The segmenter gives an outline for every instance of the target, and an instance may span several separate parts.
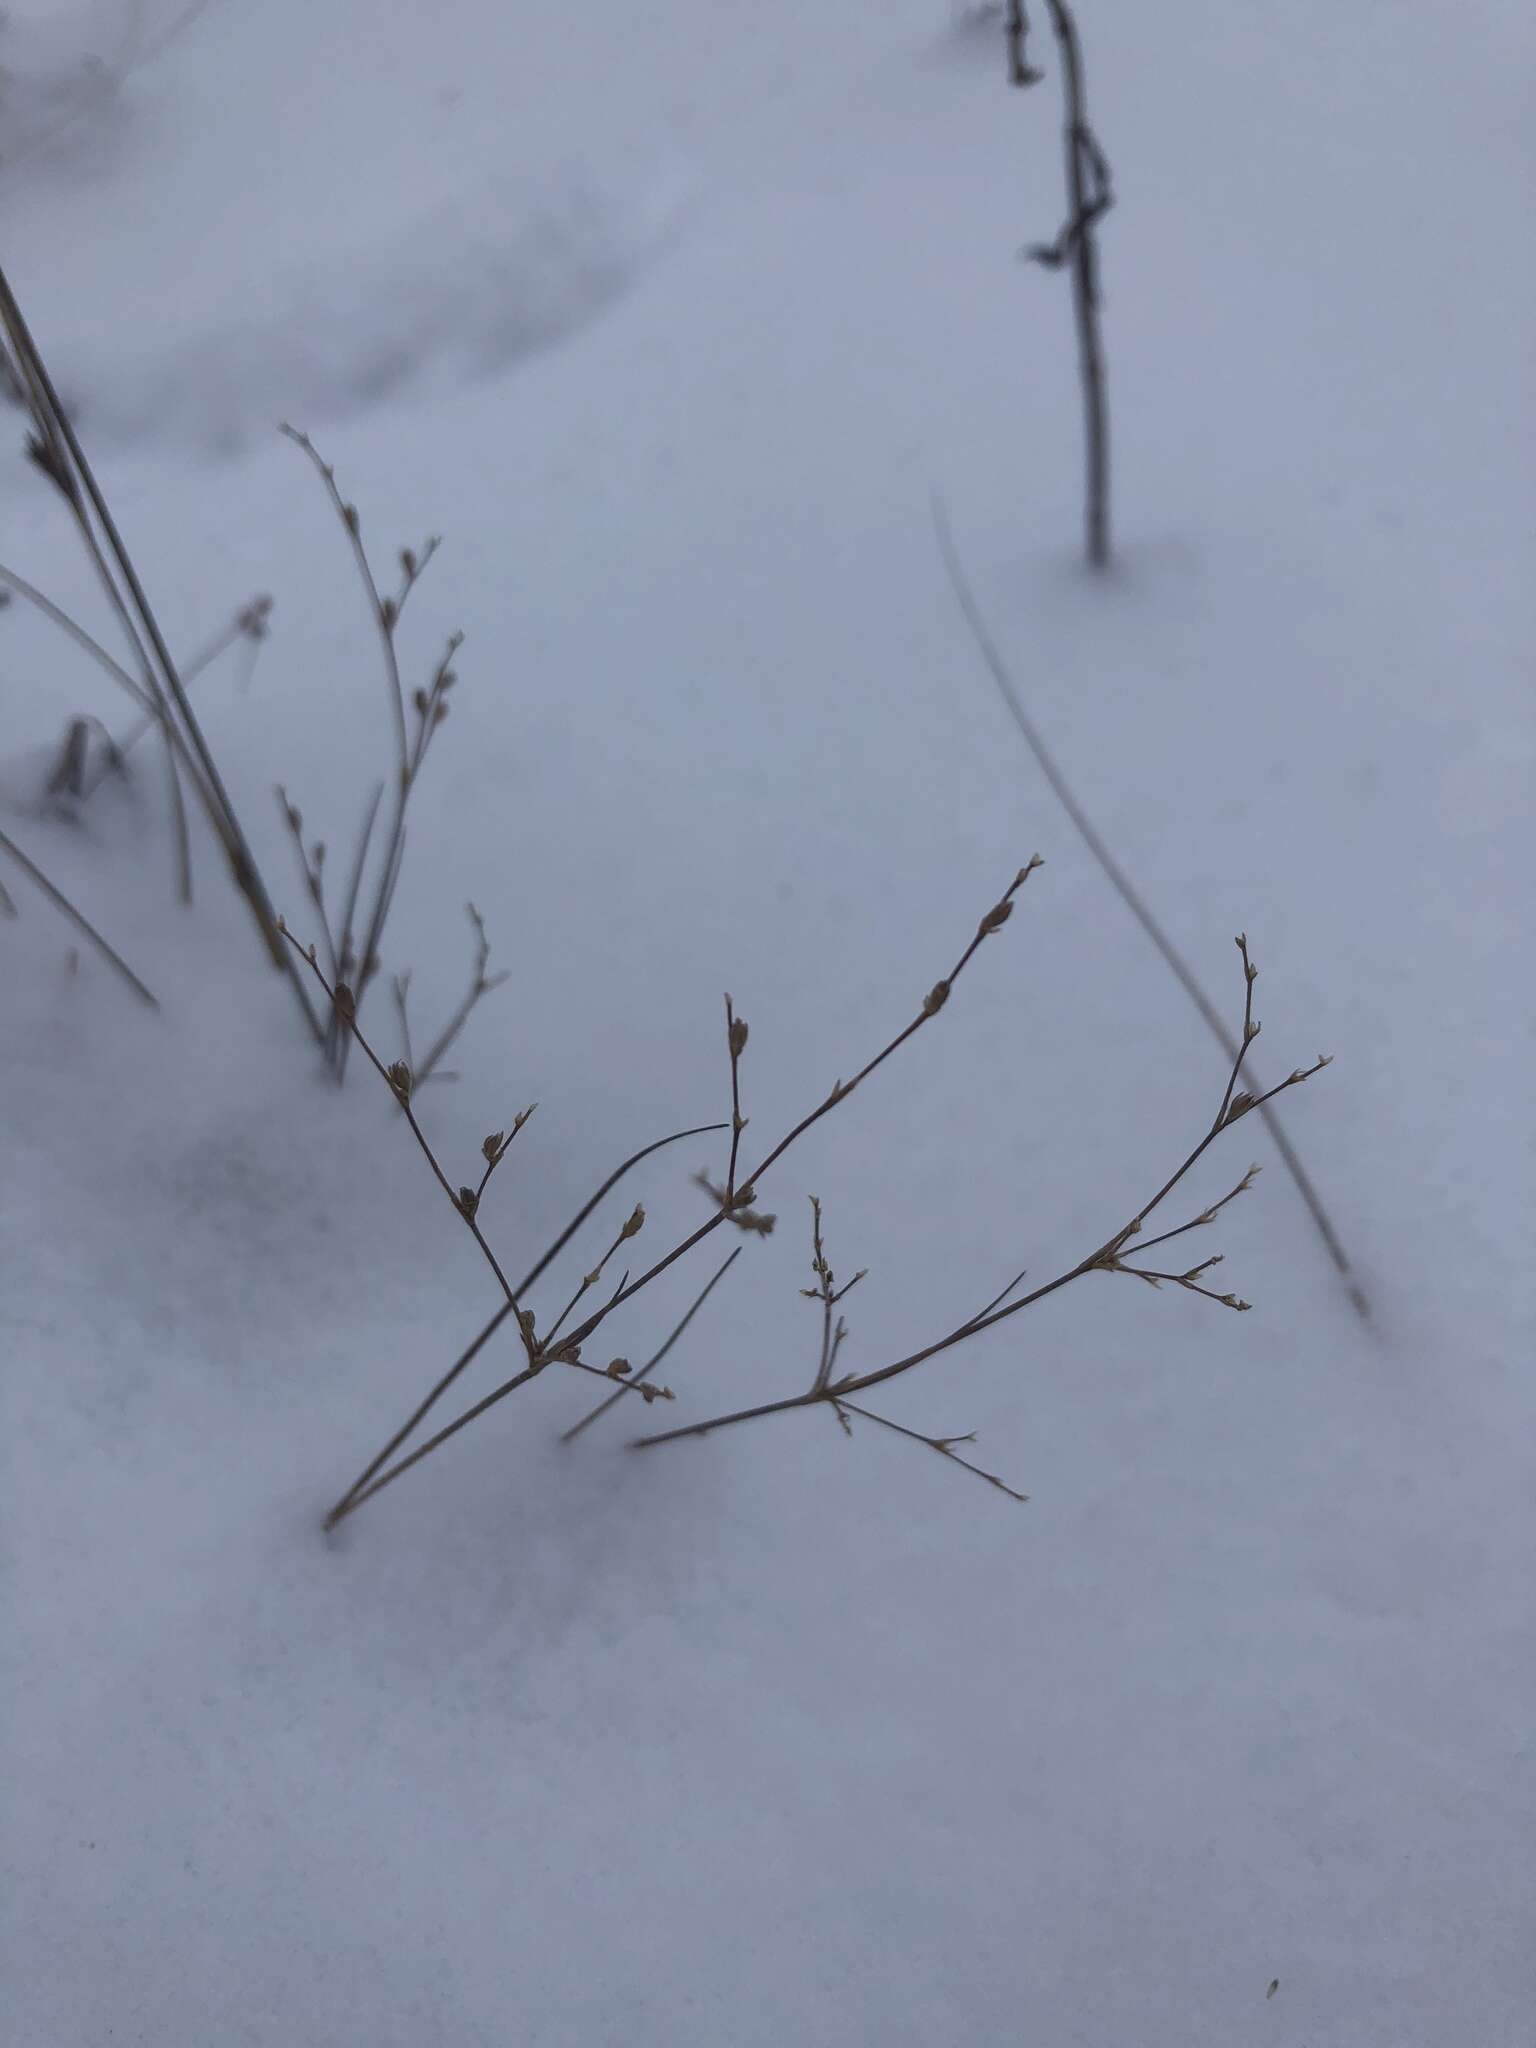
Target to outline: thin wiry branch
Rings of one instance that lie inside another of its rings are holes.
[[[833,1407],[841,1421],[850,1413],[875,1423],[912,1441],[925,1445],[1019,1503],[1028,1503],[1029,1495],[1014,1489],[997,1475],[983,1469],[957,1452],[954,1445],[976,1441],[974,1432],[959,1436],[943,1437],[927,1435],[841,1397],[833,1397]]]
[[[835,1286],[835,1276],[826,1256],[822,1230],[822,1206],[819,1197],[811,1196],[813,1244],[812,1269],[817,1278],[817,1287],[802,1290],[804,1297],[819,1301],[822,1307],[822,1335],[819,1359],[813,1383],[814,1389],[819,1392],[827,1386],[839,1351],[847,1333],[844,1320],[833,1316],[834,1307],[867,1275],[867,1269],[860,1269],[840,1289]]]
[[[1229,1060],[1239,1049],[1230,1029],[1189,964],[1081,805],[1028,709],[985,618],[963,567],[943,501],[934,493],[932,511],[939,546],[959,609],[1005,706],[1051,790],[1103,874],[1145,934]],[[1358,1315],[1368,1322],[1371,1309],[1332,1217],[1275,1111],[1264,1109],[1263,1121]]]
[[[394,719],[400,781],[408,781],[408,745],[404,690],[393,633],[394,617],[387,611],[362,540],[357,507],[344,499],[336,483],[334,470],[322,457],[309,435],[282,421],[278,430],[308,456],[348,537],[380,641],[392,714]]]
[[[402,1061],[387,1068],[357,1023],[355,995],[347,983],[330,983],[318,963],[314,946],[304,948],[280,920],[279,928],[300,958],[304,960],[336,1012],[377,1073],[389,1087],[420,1150],[452,1208],[470,1232],[519,1321],[530,1362],[536,1350],[513,1289],[477,1221],[475,1192],[468,1187],[454,1188],[437,1157],[412,1107],[412,1075]]]
[[[628,1388],[642,1385],[672,1350],[712,1292],[740,1255],[743,1248],[738,1245],[715,1271],[661,1345],[638,1371],[624,1375]],[[560,1441],[567,1445],[622,1399],[625,1389],[621,1386],[562,1434]],[[617,1360],[614,1365],[626,1365],[627,1361]]]
[[[140,1000],[150,1007],[159,1008],[157,999],[116,950],[8,835],[0,831],[0,848],[21,868],[48,899],[75,927],[127,983]]]
[[[479,1001],[511,978],[506,970],[490,976],[487,971],[491,951],[483,919],[473,903],[468,903],[465,907],[475,933],[475,953],[468,992],[424,1057],[416,1074],[418,1084],[430,1079],[461,1032]]]
[[[740,1059],[748,1040],[749,1028],[745,1020],[735,1016],[731,995],[726,993],[725,1006],[732,1100],[731,1141],[725,1189],[721,1200],[726,1208],[734,1207],[736,1190],[736,1175],[741,1137],[746,1121],[741,1112],[739,1078]]]
[[[451,663],[464,637],[453,632],[427,686],[411,694],[417,723],[412,737],[398,649],[398,628],[405,605],[441,543],[431,535],[420,550],[400,549],[401,582],[393,594],[384,594],[363,541],[359,511],[341,492],[333,471],[307,434],[284,422],[280,431],[308,457],[346,534],[382,653],[396,752],[392,802],[378,872],[360,944],[352,943],[358,892],[352,890],[340,934],[340,957],[360,1006],[379,965],[379,951],[404,858],[409,799],[434,734],[449,713],[448,697],[457,679]],[[344,1078],[350,1035],[333,1029],[327,1037],[327,1054],[337,1079]],[[429,1079],[444,1049],[469,1013],[467,1007],[423,1064],[419,1080]],[[375,819],[371,808],[359,847],[357,871],[359,889]],[[486,990],[479,986],[470,997],[469,1009]]]
[[[281,784],[275,790],[282,816],[292,842],[307,891],[318,917],[327,948],[333,982],[339,984],[343,979],[338,948],[325,901],[323,878],[325,847],[323,842],[317,841],[307,850],[304,843],[302,815]]]
[[[7,566],[0,564],[0,583],[32,605],[58,627],[142,707],[148,711],[152,720],[158,718],[154,700],[137,680],[71,616],[40,590]]]
[[[356,956],[353,941],[355,918],[372,835],[385,785],[380,781],[375,786],[365,813],[363,825],[360,831],[340,927],[340,954],[343,978],[348,978],[356,969]]]

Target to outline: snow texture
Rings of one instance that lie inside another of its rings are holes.
[[[1015,675],[1101,828],[1235,1019],[1239,929],[1259,960],[1264,1069],[1336,1054],[1287,1112],[1372,1298],[1358,1321],[1264,1135],[1245,1123],[1195,1182],[1190,1211],[1260,1159],[1260,1183],[1208,1233],[1253,1315],[1095,1275],[891,1388],[886,1412],[923,1431],[979,1431],[978,1459],[1031,1495],[1018,1507],[894,1434],[809,1412],[633,1455],[628,1405],[564,1449],[590,1383],[546,1373],[323,1541],[320,1514],[495,1306],[495,1288],[371,1074],[324,1082],[207,843],[181,910],[155,750],[70,816],[42,799],[42,765],[71,713],[125,719],[109,681],[20,602],[0,614],[0,822],[106,930],[162,999],[143,1012],[16,875],[0,943],[0,1321],[4,1321],[3,1980],[16,2048],[1023,2043],[1049,2048],[1528,2048],[1536,2040],[1531,972],[1522,933],[1533,855],[1530,137],[1536,36],[1516,4],[1081,7],[1095,117],[1118,187],[1102,236],[1120,552],[1107,580],[1080,571],[1076,371],[1066,282],[1014,259],[1061,214],[1056,53],[1037,21],[1044,86],[1008,92],[998,23],[919,0],[872,6],[325,0],[290,9],[213,3],[177,29],[174,8],[12,9],[0,34],[3,257],[177,648],[192,649],[255,590],[276,595],[271,643],[198,682],[208,732],[294,928],[309,917],[269,792],[281,780],[340,862],[390,747],[384,688],[342,533],[278,417],[314,432],[379,553],[446,535],[402,631],[412,680],[462,625],[461,683],[418,795],[386,965],[412,968],[421,1029],[458,999],[473,896],[511,981],[478,1011],[422,1116],[455,1171],[524,1103],[541,1105],[487,1199],[486,1230],[521,1268],[628,1150],[725,1112],[724,987],[752,1023],[743,1077],[752,1137],[775,1137],[897,1030],[1029,853],[1047,858],[940,1018],[789,1155],[763,1195],[780,1228],[746,1251],[665,1367],[681,1421],[803,1386],[815,1354],[807,1195],[822,1197],[860,1370],[948,1327],[1023,1264],[1043,1278],[1105,1239],[1190,1146],[1221,1094],[1222,1060],[1040,783],[965,635],[934,544],[936,488]],[[21,459],[0,467],[0,559],[111,636],[67,522]],[[536,1297],[543,1320],[636,1197],[657,1251],[703,1214],[691,1173],[723,1162],[708,1138],[646,1163]],[[686,1264],[637,1303],[616,1344],[643,1357],[710,1270]],[[512,1369],[505,1343],[465,1376],[474,1397]]]

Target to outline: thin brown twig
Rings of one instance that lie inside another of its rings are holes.
[[[912,1441],[925,1445],[1019,1503],[1028,1503],[1030,1496],[1013,1488],[997,1475],[987,1471],[954,1450],[954,1444],[975,1441],[974,1432],[948,1437],[931,1436],[903,1425],[890,1418],[840,1397],[833,1397],[833,1408],[841,1419],[847,1412],[877,1424]]]
[[[490,976],[486,973],[491,951],[483,919],[472,901],[465,906],[476,935],[476,949],[471,974],[469,990],[424,1057],[416,1074],[418,1084],[429,1080],[463,1029],[480,1000],[511,978],[506,970]]]
[[[142,707],[147,708],[152,720],[159,719],[154,701],[139,682],[84,628],[69,614],[40,590],[7,566],[0,564],[0,583],[30,603],[57,626]]]
[[[738,1245],[715,1271],[664,1341],[647,1362],[626,1380],[626,1386],[617,1389],[562,1434],[560,1442],[567,1445],[621,1400],[627,1388],[642,1384],[663,1361],[682,1336],[711,1293],[740,1255],[743,1247]]]
[[[542,1339],[545,1349],[553,1346],[564,1323],[587,1293],[597,1286],[606,1265],[624,1243],[638,1234],[645,1221],[645,1211],[642,1204],[638,1203],[596,1265],[583,1275],[565,1308],[556,1318]]]
[[[395,729],[400,781],[408,780],[408,745],[404,690],[393,632],[394,618],[385,611],[385,603],[361,538],[360,519],[356,506],[344,499],[337,484],[334,469],[323,458],[308,434],[285,422],[280,423],[279,431],[306,454],[316,471],[348,538],[380,641]]]
[[[474,1192],[465,1186],[455,1190],[429,1142],[411,1104],[411,1075],[402,1062],[387,1068],[357,1024],[354,993],[346,983],[328,983],[312,947],[303,947],[280,919],[279,928],[312,973],[361,1050],[390,1089],[421,1152],[448,1201],[471,1234],[517,1316],[530,1361],[535,1357],[535,1345],[514,1291],[476,1219]]]
[[[826,1256],[822,1230],[822,1206],[818,1197],[810,1196],[813,1221],[812,1269],[817,1278],[817,1287],[801,1290],[804,1297],[819,1301],[822,1306],[822,1336],[819,1360],[813,1384],[818,1391],[826,1387],[846,1333],[846,1326],[841,1316],[834,1322],[833,1309],[867,1274],[867,1269],[861,1269],[839,1290],[835,1285],[835,1276]]]
[[[111,945],[17,844],[5,832],[0,832],[0,849],[9,855],[48,899],[86,938],[128,984],[142,1002],[157,1009],[159,1001]]]
[[[343,975],[337,942],[325,901],[323,880],[324,842],[317,841],[307,850],[304,843],[302,815],[282,785],[277,785],[275,792],[283,820],[293,844],[300,870],[313,906],[317,914],[329,957],[333,983],[342,984]]]
[[[402,580],[396,594],[384,595],[362,538],[359,509],[342,495],[333,470],[307,434],[284,421],[279,430],[308,457],[347,536],[382,652],[395,741],[396,763],[393,797],[379,874],[352,970],[359,1006],[378,967],[378,954],[404,857],[407,807],[432,737],[448,712],[447,696],[456,679],[451,663],[464,635],[453,633],[427,687],[413,694],[418,723],[414,742],[410,733],[396,634],[404,606],[439,546],[438,536],[430,536],[419,554],[408,548],[400,550]],[[327,1039],[327,1053],[338,1081],[344,1077],[351,1037],[335,1031]],[[371,811],[359,854],[359,878],[374,824]],[[420,1079],[429,1078],[442,1052],[440,1047],[425,1061]],[[353,928],[351,914],[344,922],[343,958],[348,952]],[[479,989],[468,1007],[486,991]]]
[[[532,1116],[538,1105],[534,1103],[515,1115],[510,1129],[494,1131],[482,1141],[482,1155],[486,1162],[481,1178],[474,1192],[474,1205],[477,1212],[493,1174],[506,1157],[516,1137]]]
[[[830,1400],[832,1411],[846,1436],[853,1437],[850,1415],[857,1414],[911,1440],[927,1445],[956,1464],[1019,1501],[1028,1499],[999,1478],[960,1455],[953,1445],[976,1440],[974,1432],[944,1437],[930,1436],[827,1392],[837,1357],[847,1334],[847,1325],[840,1315],[833,1324],[832,1310],[867,1274],[862,1268],[842,1287],[838,1289],[823,1243],[821,1203],[813,1197],[813,1267],[818,1283],[815,1288],[801,1290],[805,1297],[818,1300],[823,1304],[823,1327],[820,1357],[810,1392]],[[990,1306],[995,1306],[1011,1289],[1006,1287]]]
[[[725,1002],[732,1102],[731,1140],[724,1198],[726,1207],[734,1207],[736,1190],[736,1175],[741,1137],[745,1124],[740,1105],[739,1069],[741,1057],[748,1040],[749,1028],[745,1020],[736,1017],[730,994],[726,993]]]
[[[355,968],[356,958],[352,943],[355,917],[371,838],[384,790],[383,781],[376,784],[367,808],[360,833],[346,898],[346,904],[341,926],[342,958],[348,972]]]

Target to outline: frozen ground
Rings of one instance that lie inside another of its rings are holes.
[[[1100,822],[1215,988],[1237,1005],[1233,931],[1254,942],[1268,1067],[1334,1052],[1288,1119],[1356,1254],[1376,1315],[1358,1324],[1277,1166],[1217,1233],[1250,1316],[1100,1278],[906,1380],[888,1411],[921,1429],[978,1429],[981,1459],[1032,1495],[1016,1507],[895,1437],[807,1415],[633,1456],[617,1416],[562,1451],[585,1389],[544,1378],[322,1542],[317,1518],[496,1298],[377,1087],[323,1085],[205,847],[196,910],[178,911],[155,763],[70,823],[36,814],[37,762],[72,710],[121,716],[106,685],[17,605],[0,617],[4,817],[162,996],[142,1014],[15,881],[21,920],[0,927],[0,1314],[5,1318],[4,1981],[18,2048],[111,2044],[1076,2043],[1102,2048],[1527,2048],[1536,2037],[1531,993],[1523,936],[1532,846],[1529,137],[1535,40],[1517,5],[1300,7],[1280,22],[1216,2],[1084,12],[1096,109],[1122,195],[1104,234],[1122,565],[1102,586],[1076,570],[1078,423],[1065,286],[1012,259],[1059,214],[1055,85],[1009,95],[995,29],[952,31],[942,0],[843,10],[715,4],[490,6],[214,5],[72,120],[39,111],[92,56],[153,42],[177,10],[32,6],[0,32],[0,246],[178,646],[193,647],[254,589],[275,593],[274,634],[249,685],[234,658],[200,685],[207,723],[295,926],[304,923],[268,792],[278,778],[339,847],[388,751],[382,687],[341,538],[277,415],[318,436],[380,546],[446,534],[405,636],[418,671],[462,624],[458,702],[424,781],[390,949],[429,1007],[457,997],[472,894],[514,979],[477,1016],[430,1122],[452,1161],[537,1098],[487,1217],[523,1263],[628,1149],[723,1111],[722,987],[751,1019],[746,1108],[773,1135],[894,1031],[1025,855],[1048,861],[935,1025],[784,1162],[776,1236],[749,1249],[666,1368],[684,1419],[802,1383],[814,1349],[803,1197],[823,1196],[835,1264],[873,1269],[848,1305],[857,1367],[941,1329],[1025,1263],[1043,1276],[1104,1238],[1185,1150],[1220,1091],[1220,1062],[1035,778],[956,618],[929,524],[936,485],[1017,675]],[[0,560],[90,612],[68,531],[19,460],[0,470]],[[703,1140],[637,1175],[655,1235],[696,1216]],[[636,1306],[625,1349],[664,1331],[704,1272]],[[1246,1124],[1198,1188],[1216,1194],[1267,1146]]]

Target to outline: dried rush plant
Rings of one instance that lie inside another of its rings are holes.
[[[486,1260],[504,1296],[501,1306],[329,1511],[324,1525],[330,1530],[501,1402],[552,1367],[578,1371],[605,1382],[604,1408],[627,1396],[649,1403],[675,1397],[649,1377],[730,1265],[719,1268],[657,1353],[638,1371],[621,1355],[600,1364],[588,1356],[600,1331],[659,1277],[723,1228],[766,1236],[775,1222],[759,1205],[764,1183],[803,1134],[828,1115],[943,1010],[957,981],[979,949],[1009,921],[1017,892],[1040,863],[1037,855],[984,915],[951,971],[931,987],[912,1019],[847,1081],[840,1080],[747,1171],[742,1171],[742,1064],[749,1028],[727,996],[725,1014],[731,1104],[729,1120],[667,1136],[621,1164],[523,1278],[514,1284],[484,1232],[483,1214],[490,1184],[533,1108],[485,1138],[476,1181],[456,1185],[422,1128],[413,1099],[414,1077],[406,1061],[384,1062],[359,1026],[352,989],[328,979],[315,951],[287,935],[346,1030],[391,1092],[403,1119],[446,1199]],[[1148,1236],[1146,1227],[1222,1135],[1265,1102],[1307,1080],[1329,1062],[1323,1057],[1257,1096],[1240,1085],[1249,1050],[1260,1029],[1252,1011],[1256,969],[1240,936],[1245,1004],[1238,1046],[1213,1117],[1178,1164],[1120,1226],[1053,1278],[1021,1294],[1021,1272],[970,1317],[898,1358],[861,1371],[839,1371],[847,1329],[836,1309],[862,1273],[838,1287],[825,1251],[820,1203],[812,1202],[814,1287],[805,1291],[821,1308],[821,1339],[813,1375],[804,1391],[633,1439],[638,1449],[824,1405],[851,1434],[852,1418],[871,1421],[925,1445],[1016,1498],[1023,1498],[955,1450],[968,1436],[924,1436],[866,1406],[866,1396],[1093,1273],[1137,1277],[1150,1287],[1174,1286],[1233,1310],[1250,1305],[1207,1284],[1220,1253],[1186,1267],[1148,1257],[1212,1220],[1251,1185],[1257,1168],[1250,1168],[1232,1189],[1182,1222]],[[540,1331],[527,1294],[631,1168],[658,1149],[705,1131],[729,1133],[723,1180],[698,1176],[711,1208],[704,1220],[636,1275],[630,1269],[600,1298],[604,1274],[644,1230],[647,1212],[637,1203],[613,1226],[606,1250],[576,1281],[562,1310]],[[506,1321],[514,1324],[523,1357],[516,1372],[413,1450],[405,1445]]]
[[[216,755],[194,711],[189,692],[194,679],[240,639],[257,646],[267,637],[271,598],[254,596],[206,647],[182,664],[174,658],[131,555],[9,282],[0,269],[0,391],[31,418],[25,452],[67,510],[125,647],[121,661],[73,616],[24,576],[0,563],[0,606],[17,596],[47,619],[136,702],[139,724],[119,739],[96,718],[72,717],[48,786],[53,796],[87,799],[108,773],[124,773],[128,753],[147,732],[158,731],[164,748],[180,897],[192,901],[192,838],[185,789],[190,788],[222,848],[274,966],[287,976],[307,1028],[321,1044],[330,1072],[342,1079],[351,1041],[333,1013],[316,1012],[306,981],[279,931],[269,892]],[[347,880],[335,905],[326,897],[324,840],[305,841],[303,816],[283,788],[276,793],[320,925],[334,980],[353,987],[360,1004],[380,968],[380,949],[404,862],[408,809],[434,736],[449,714],[460,633],[452,633],[426,684],[406,695],[397,634],[407,600],[439,547],[438,539],[399,551],[400,582],[392,592],[383,591],[362,538],[361,517],[308,435],[285,424],[281,430],[309,458],[345,533],[380,643],[395,753],[388,805],[382,781],[366,804]],[[505,978],[488,972],[489,947],[482,922],[470,905],[476,944],[469,991],[417,1070],[418,1083],[431,1078],[478,1002]],[[131,975],[106,942],[53,892],[54,899],[120,971]],[[395,978],[394,993],[409,1059],[408,974]],[[51,889],[19,849],[4,849],[46,889]]]

